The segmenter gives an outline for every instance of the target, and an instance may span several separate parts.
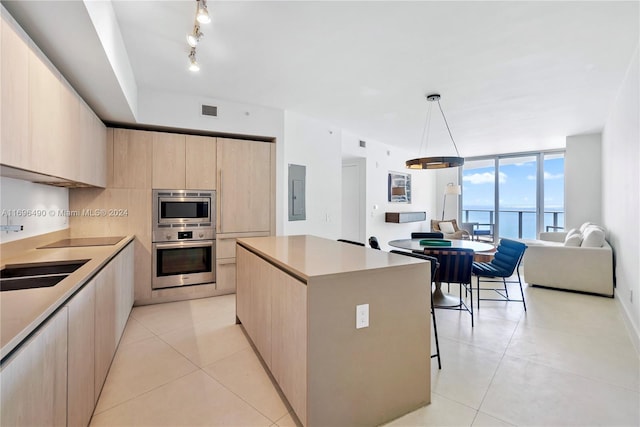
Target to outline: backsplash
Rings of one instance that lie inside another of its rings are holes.
[[[68,189],[55,187],[6,177],[0,177],[0,225],[22,226],[22,231],[0,231],[0,243],[4,243],[55,231],[64,229],[68,227],[69,194]]]

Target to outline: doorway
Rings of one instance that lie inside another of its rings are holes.
[[[342,170],[342,230],[340,238],[365,243],[365,219],[364,215],[365,209],[366,192],[365,167],[365,159],[351,159],[343,161]]]

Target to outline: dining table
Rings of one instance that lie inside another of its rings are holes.
[[[435,239],[412,238],[394,240],[387,242],[390,246],[407,250],[421,252],[426,248],[440,249],[459,248],[471,249],[475,252],[474,260],[482,262],[490,261],[495,251],[495,246],[491,244],[477,241],[461,239]],[[461,305],[460,299],[442,291],[441,282],[435,282],[436,285],[433,292],[433,303],[434,307],[457,307]],[[422,244],[426,240],[435,240],[437,244],[441,240],[446,240],[452,244],[446,246],[439,244],[430,245]]]

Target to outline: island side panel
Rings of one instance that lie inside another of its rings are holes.
[[[307,284],[308,308],[308,389],[307,426],[342,425],[380,425],[411,411],[430,403],[430,272],[428,263],[417,264],[310,278]],[[356,329],[356,307],[360,304],[369,304],[369,328]]]

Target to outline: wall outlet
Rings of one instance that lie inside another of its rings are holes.
[[[364,328],[369,327],[369,304],[362,304],[356,306],[356,329]]]

